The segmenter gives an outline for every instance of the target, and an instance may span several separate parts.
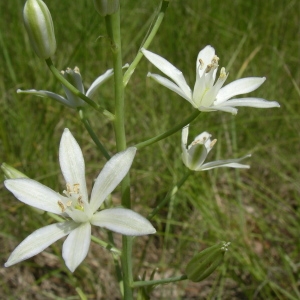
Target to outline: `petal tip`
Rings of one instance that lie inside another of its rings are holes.
[[[67,128],[65,128],[64,131],[64,133],[70,133],[70,130]]]

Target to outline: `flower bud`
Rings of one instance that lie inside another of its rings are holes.
[[[100,15],[103,16],[114,14],[119,8],[119,0],[93,0],[95,8]]]
[[[1,168],[4,174],[6,179],[10,179],[25,178],[29,178],[26,175],[9,165],[5,163],[2,163]]]
[[[186,268],[186,275],[191,281],[198,282],[204,279],[210,275],[223,261],[224,255],[228,250],[229,243],[221,242],[202,251],[194,256],[188,264]]]
[[[49,10],[45,3],[41,0],[27,0],[24,7],[23,14],[24,23],[32,46],[35,52],[39,57],[43,59],[47,59],[55,53],[56,49],[56,41],[54,32],[54,28],[51,15]]]

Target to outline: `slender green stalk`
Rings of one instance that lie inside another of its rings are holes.
[[[135,147],[138,149],[142,149],[143,148],[159,141],[173,134],[182,129],[182,128],[190,123],[199,116],[200,112],[201,111],[196,110],[187,118],[183,121],[173,127],[169,130],[165,132],[147,140],[143,142],[139,143],[134,146]]]
[[[159,210],[165,206],[172,197],[173,196],[175,195],[180,188],[185,182],[191,174],[193,172],[191,171],[187,173],[169,190],[169,191],[166,196],[156,207],[148,216],[148,219],[152,219],[158,212]]]
[[[49,58],[47,59],[46,60],[47,66],[48,66],[50,70],[56,78],[59,81],[66,87],[75,95],[79,97],[87,103],[96,110],[100,112],[104,115],[110,120],[114,120],[114,115],[110,112],[107,110],[103,108],[91,99],[82,93],[75,87],[65,79],[63,75],[57,70],[53,64],[51,59]]]
[[[78,287],[75,289],[81,300],[88,300],[87,296],[86,296],[82,290]]]
[[[107,160],[111,159],[109,158],[111,157],[106,149],[100,141],[90,125],[90,123],[86,116],[85,115],[83,110],[81,109],[79,109],[79,114],[80,118],[88,132],[98,148],[102,153]]]
[[[170,1],[167,1],[163,0],[161,3],[160,10],[154,25],[153,25],[152,29],[149,34],[144,43],[142,44],[141,48],[143,48],[147,49],[151,43],[157,32],[162,22],[164,17]],[[135,58],[125,73],[123,78],[123,82],[124,86],[126,86],[136,67],[140,61],[143,55],[139,50]]]
[[[136,281],[132,283],[132,287],[136,288],[137,287],[149,286],[162,284],[166,284],[168,283],[181,281],[189,279],[187,277],[187,275],[179,275],[181,276],[177,276],[164,279],[157,280],[143,281]]]
[[[120,32],[120,10],[116,13],[105,17],[107,32],[111,41],[111,47],[113,58],[115,97],[115,111],[114,128],[116,139],[117,150],[121,151],[126,149],[126,140],[124,118],[124,88],[123,84],[122,61],[121,39]],[[131,286],[133,280],[132,271],[132,237],[122,236],[122,256],[121,258],[123,275],[124,299],[129,300],[133,299],[133,292]],[[128,208],[131,208],[130,193],[130,179],[128,173],[121,182],[122,205]]]

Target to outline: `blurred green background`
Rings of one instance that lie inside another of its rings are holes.
[[[231,241],[230,251],[226,254],[226,262],[212,276],[197,284],[185,282],[163,286],[155,290],[151,299],[299,299],[300,197],[299,153],[300,111],[300,2],[296,0],[282,1],[277,0],[261,1],[173,0],[155,39],[149,49],[167,59],[182,71],[188,83],[193,87],[195,78],[195,63],[198,52],[208,44],[212,45],[220,59],[219,64],[229,71],[228,83],[238,78],[252,76],[267,76],[266,82],[250,95],[280,102],[281,108],[266,109],[240,108],[237,116],[219,112],[202,114],[190,126],[190,139],[203,131],[209,131],[218,141],[207,160],[228,159],[252,153],[251,170],[220,169],[193,174],[164,210],[152,221],[159,232],[156,236],[135,239],[135,275],[142,275],[145,270],[149,275],[156,266],[158,278],[181,274],[194,253],[221,240]],[[64,128],[68,127],[82,147],[86,162],[87,176],[90,186],[105,162],[80,122],[77,113],[51,100],[16,93],[16,89],[45,89],[64,95],[62,87],[55,80],[44,62],[37,57],[31,49],[22,20],[22,11],[25,0],[0,1],[0,161],[10,164],[29,176],[58,191],[64,189],[57,156],[60,137]],[[36,257],[7,269],[1,267],[0,292],[5,299],[80,299],[75,288],[80,287],[89,299],[118,299],[119,293],[114,277],[111,257],[105,250],[92,246],[87,258],[72,277],[61,259],[61,240]],[[112,66],[109,41],[106,36],[105,23],[94,10],[92,0],[66,1],[45,1],[52,13],[58,48],[53,60],[59,70],[78,66],[87,89],[95,78]],[[193,109],[187,101],[146,77],[148,71],[159,73],[155,67],[143,59],[133,75],[126,89],[126,128],[128,145],[133,145],[168,129],[191,114]],[[186,170],[181,162],[180,133],[138,152],[131,172],[134,209],[145,216],[165,196],[171,186],[181,178]],[[16,200],[0,183],[1,208],[0,212],[1,260],[2,266],[12,250],[32,231],[53,221],[47,216],[37,214]],[[122,39],[125,63],[133,60],[157,11],[160,1],[145,1],[121,0]],[[112,124],[93,110],[89,110],[89,116],[93,127],[111,154],[116,152]],[[111,80],[98,91],[93,99],[113,111],[113,81]],[[93,234],[106,238],[105,232],[97,230]],[[118,189],[112,199],[119,204]]]

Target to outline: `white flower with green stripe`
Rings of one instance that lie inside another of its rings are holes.
[[[106,209],[98,211],[103,202],[121,181],[128,172],[133,161],[136,151],[136,147],[131,147],[126,150],[115,155],[106,163],[95,182],[89,200],[85,177],[85,165],[81,149],[69,130],[65,129],[61,139],[59,151],[59,159],[62,172],[66,182],[66,190],[60,194],[34,180],[26,178],[9,179],[4,182],[6,188],[14,194],[17,199],[26,204],[64,217],[65,221],[49,225],[33,232],[13,251],[5,265],[8,267],[34,256],[62,237],[68,236],[63,244],[62,255],[68,268],[73,272],[87,255],[91,239],[91,225],[102,227],[124,235],[136,236],[156,233],[155,229],[147,219],[129,209],[119,207]]]
[[[196,63],[196,80],[193,91],[187,84],[182,72],[165,59],[158,55],[145,49],[141,50],[145,57],[162,72],[173,80],[172,81],[160,75],[156,74],[148,73],[149,77],[178,94],[189,102],[197,109],[201,111],[222,111],[229,112],[233,114],[237,113],[236,106],[244,106],[262,108],[280,107],[277,101],[268,101],[264,99],[251,97],[231,99],[231,98],[242,94],[249,93],[257,89],[267,79],[264,77],[252,77],[239,79],[223,87],[222,87],[228,75],[223,67],[217,80],[216,75],[218,68],[218,64],[219,58],[216,56],[214,47],[207,46],[199,52]]]

